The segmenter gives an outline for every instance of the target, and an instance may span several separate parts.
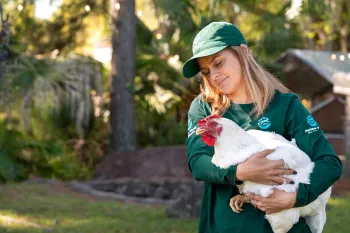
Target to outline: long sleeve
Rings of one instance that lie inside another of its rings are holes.
[[[210,113],[210,106],[198,97],[193,100],[190,109],[188,113],[188,139],[187,137],[186,142],[188,157],[188,165],[191,172],[193,176],[196,180],[208,182],[210,183],[227,184],[235,185],[236,179],[236,170],[237,166],[232,166],[226,169],[219,168],[212,164],[211,159],[214,153],[214,148],[206,145],[202,140],[201,136],[194,134],[198,126],[198,120],[202,119],[211,114]]]
[[[212,183],[227,184],[235,185],[236,183],[236,170],[237,166],[232,166],[226,169],[221,169],[212,164],[210,156],[203,154],[197,154],[199,155],[192,156],[191,160],[189,162],[189,166],[191,171],[194,178],[199,181],[203,181]]]
[[[314,169],[310,177],[310,184],[300,184],[298,190],[296,202],[294,207],[299,207],[304,206],[314,201],[317,197],[328,189],[334,182],[340,178],[342,171],[342,166],[341,162],[328,141],[324,136],[322,131],[317,123],[306,109],[297,98],[292,99],[292,100],[288,110],[286,124],[287,134],[290,138],[294,138],[299,148],[307,154],[315,164]]]

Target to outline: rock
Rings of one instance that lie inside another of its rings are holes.
[[[169,206],[166,212],[168,216],[185,218],[192,217],[199,217],[202,195],[204,187],[204,183],[193,180],[163,179],[144,180],[138,179],[124,179],[102,180],[97,180],[83,183],[75,182],[71,182],[72,187],[76,190],[85,192],[99,196],[110,197],[123,201],[156,204],[164,204]]]
[[[201,205],[202,195],[204,187],[204,183],[202,182],[194,181],[188,184],[190,184],[191,185],[186,184],[188,185],[186,191],[182,192],[182,193],[173,205],[170,206],[166,211],[167,215],[171,217],[189,218],[190,217],[198,217],[200,213],[200,209]]]
[[[116,184],[112,183],[106,183],[103,182],[99,183],[92,183],[91,185],[94,189],[107,192],[114,192],[117,188]]]
[[[152,195],[156,198],[167,199],[169,199],[171,195],[171,191],[170,190],[165,188],[161,186],[159,187],[154,191],[154,195]]]
[[[99,162],[93,175],[93,179],[105,180],[110,179],[129,178],[154,179],[172,178],[181,179],[187,178],[188,179],[193,179],[189,171],[187,163],[187,151],[185,145],[180,145],[176,146],[152,147],[142,149],[132,152],[121,152],[111,153],[103,157],[103,159]]]

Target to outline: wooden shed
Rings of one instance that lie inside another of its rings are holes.
[[[349,143],[350,139],[349,130],[349,111],[350,99],[350,53],[346,53],[327,51],[317,51],[307,50],[289,49],[278,58],[277,62],[281,64],[285,73],[285,78],[284,82],[286,86],[296,93],[302,98],[304,103],[308,103],[310,112],[318,123],[331,143],[337,154],[342,155],[349,152]]]

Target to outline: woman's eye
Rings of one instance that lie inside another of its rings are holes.
[[[216,67],[220,66],[222,63],[222,61],[220,61],[216,63],[215,66]]]

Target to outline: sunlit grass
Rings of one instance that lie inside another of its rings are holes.
[[[85,198],[79,198],[70,194],[58,193],[50,189],[50,185],[36,184],[10,184],[12,185],[0,186],[0,232],[13,232],[24,233],[31,232],[35,233],[39,232],[68,233],[107,233],[165,232],[169,233],[196,232],[197,224],[197,219],[191,220],[187,220],[171,219],[166,216],[164,207],[157,207],[145,206],[134,204],[129,204],[112,201],[92,200]]]
[[[151,232],[158,233],[162,232],[169,233],[190,233],[197,232],[198,219],[186,220],[172,219],[167,217],[165,213],[165,207],[160,207],[121,203],[114,201],[95,200],[90,198],[83,198],[72,193],[60,192],[53,188],[54,186],[47,184],[11,184],[4,186],[0,186],[0,232],[29,233],[45,233],[49,232],[54,233],[140,233]],[[329,207],[327,211],[327,222],[323,233],[345,233],[349,232],[350,224],[350,196],[333,198],[329,202]]]
[[[327,220],[326,225],[324,231],[324,233],[345,233],[350,232],[350,195],[349,195],[345,197],[331,198],[328,203],[330,208],[327,211]]]

